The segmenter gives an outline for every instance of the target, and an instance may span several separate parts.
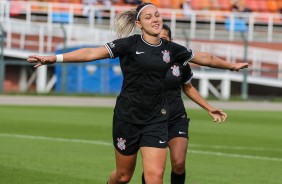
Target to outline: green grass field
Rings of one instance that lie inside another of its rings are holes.
[[[77,107],[48,107],[26,106],[0,106],[0,184],[101,184],[105,184],[110,173],[115,167],[113,147],[111,143],[111,132],[113,108]],[[219,124],[213,123],[207,114],[202,110],[189,110],[188,113],[191,118],[190,129],[190,139],[187,160],[187,183],[192,184],[282,184],[282,117],[281,112],[227,111],[229,118],[225,124]],[[131,184],[141,184],[141,166],[139,159]],[[169,184],[170,165],[167,161],[164,183]]]

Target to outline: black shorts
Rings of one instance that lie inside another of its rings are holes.
[[[190,118],[186,118],[186,117],[184,118],[180,118],[176,121],[172,123],[168,123],[168,139],[169,141],[174,138],[179,137],[183,137],[189,139],[188,131],[189,127]]]
[[[167,122],[156,123],[144,125],[138,125],[130,123],[126,123],[115,118],[113,120],[113,144],[117,151],[124,155],[132,155],[138,152],[139,148],[142,147],[166,148],[168,144],[168,131]]]

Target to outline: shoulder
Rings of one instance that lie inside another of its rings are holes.
[[[181,47],[186,48],[182,46],[172,41],[167,41],[169,40],[163,39],[161,37],[162,43],[162,45],[168,47],[173,48],[171,49],[175,48],[179,48]]]
[[[171,41],[169,43],[172,47],[177,48],[182,48],[184,49],[187,48],[175,42]]]
[[[193,50],[191,49],[186,47],[174,42],[171,42],[172,48],[178,52],[179,53],[184,53],[182,52],[193,55]]]
[[[131,36],[130,36],[122,38],[118,38],[106,44],[107,45],[112,49],[123,48],[127,48],[132,47],[133,44],[137,42],[140,36],[138,38],[138,35],[133,35]]]
[[[122,43],[130,46],[131,47],[132,45],[137,43],[141,41],[141,35],[135,34],[124,38],[121,38],[116,40],[117,42],[121,42]]]
[[[187,50],[190,50],[186,48],[186,47],[172,41],[170,41],[166,43],[168,44],[166,45],[170,45],[168,47],[175,53],[179,54],[180,53],[187,53]]]
[[[132,35],[126,38],[134,42],[140,41],[141,39],[141,35],[137,34],[133,34],[135,35]]]

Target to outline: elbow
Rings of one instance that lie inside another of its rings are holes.
[[[214,55],[209,53],[204,53],[206,54],[205,57],[207,61],[208,65],[206,66],[210,67],[213,67],[213,65],[215,57]]]

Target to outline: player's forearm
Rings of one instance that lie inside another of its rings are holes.
[[[183,91],[187,97],[188,97],[201,107],[205,110],[208,111],[212,110],[213,108],[200,94],[197,90],[196,88],[195,88],[191,85],[183,85],[182,88],[183,86]]]
[[[216,56],[212,54],[204,52],[196,52],[193,59],[190,61],[194,63],[202,66],[206,66],[214,68],[225,69],[230,69],[232,68],[232,64],[224,60],[223,60]]]
[[[211,58],[211,67],[216,68],[224,69],[228,69],[231,70],[232,68],[232,64],[224,60],[223,60],[216,56],[212,55]]]
[[[76,50],[71,52],[65,53],[63,55],[63,62],[87,62],[99,59],[103,59],[108,57],[108,53],[105,47],[100,47],[98,48],[84,48]]]

